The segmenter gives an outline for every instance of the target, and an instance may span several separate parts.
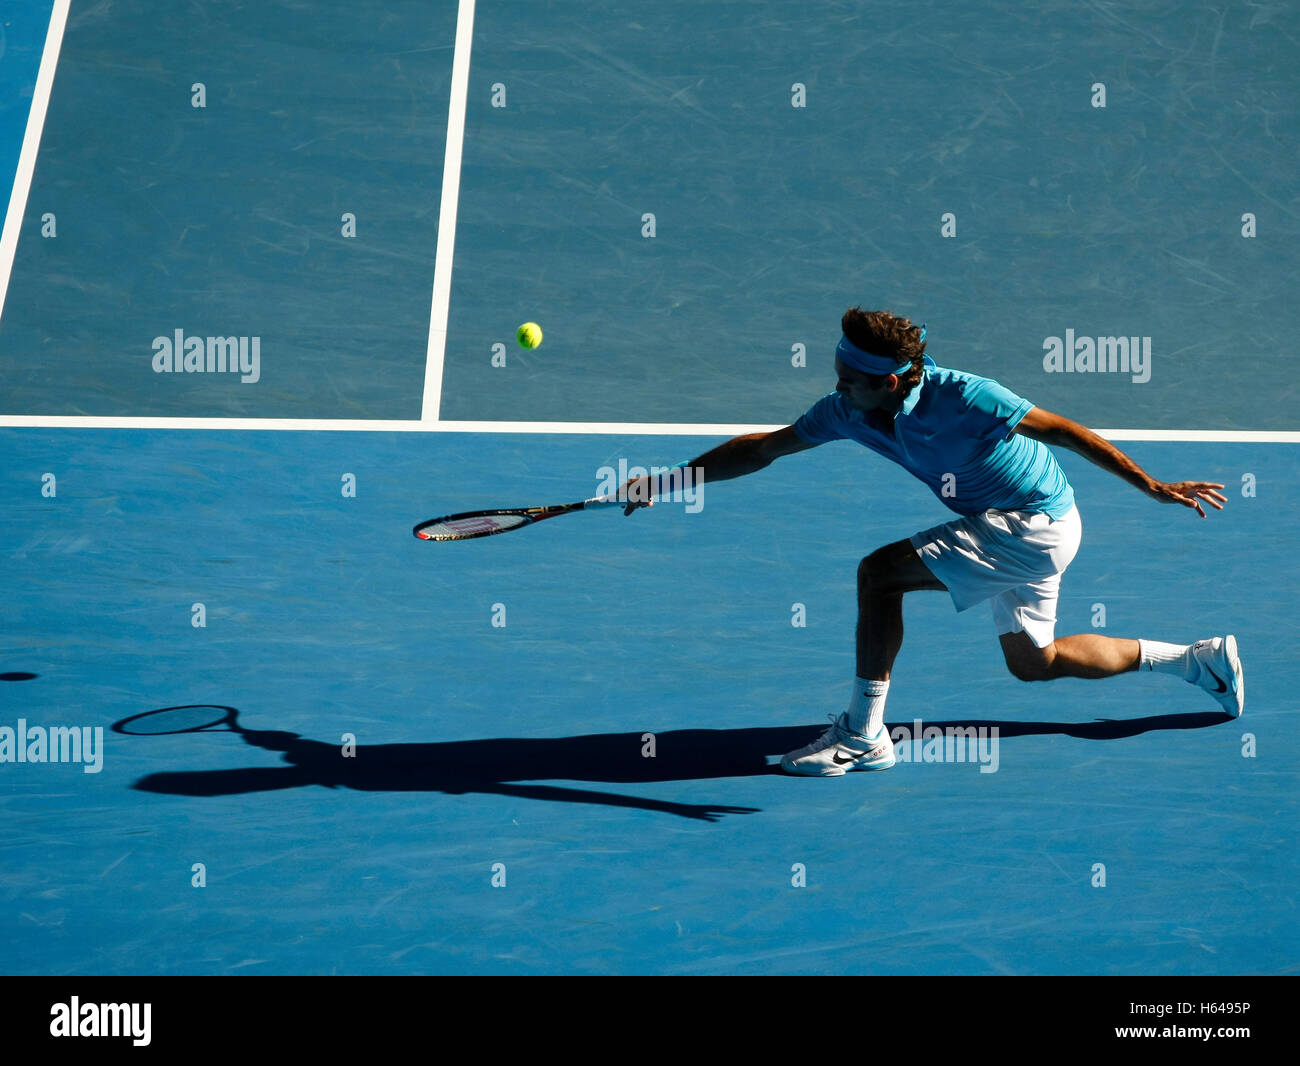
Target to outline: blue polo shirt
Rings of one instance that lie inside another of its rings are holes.
[[[991,509],[1039,511],[1059,520],[1074,506],[1074,492],[1048,446],[1023,435],[1009,435],[1033,405],[992,379],[936,366],[927,355],[922,382],[912,390],[897,413],[858,411],[838,392],[820,399],[794,425],[795,434],[808,443],[819,444],[839,439],[851,439],[898,463],[930,487],[943,503],[958,514],[971,515]]]

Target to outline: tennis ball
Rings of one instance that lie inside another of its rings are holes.
[[[517,329],[517,340],[520,346],[527,349],[536,349],[543,341],[543,332],[540,326],[534,322],[526,322]]]

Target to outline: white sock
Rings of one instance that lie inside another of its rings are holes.
[[[1174,674],[1188,681],[1193,680],[1199,675],[1199,666],[1191,655],[1191,645],[1180,645],[1139,639],[1140,651],[1140,668]]]
[[[855,678],[853,696],[847,713],[849,730],[868,738],[875,738],[883,728],[885,704],[889,686],[889,681]]]

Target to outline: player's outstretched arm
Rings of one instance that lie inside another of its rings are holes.
[[[697,484],[705,480],[713,482],[737,478],[763,469],[777,458],[818,446],[805,441],[794,432],[793,425],[770,432],[737,436],[696,458],[689,463]],[[651,505],[654,496],[659,494],[658,478],[652,476],[630,480],[622,487],[627,501],[624,514],[628,515],[638,508]]]
[[[1035,406],[1026,414],[1013,431],[1048,445],[1068,448],[1127,481],[1159,502],[1180,504],[1195,509],[1201,517],[1205,517],[1201,500],[1221,511],[1228,498],[1215,490],[1224,488],[1224,484],[1193,481],[1166,483],[1152,478],[1129,456],[1089,429],[1064,417]]]

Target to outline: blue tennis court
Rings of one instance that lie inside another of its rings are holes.
[[[200,26],[168,5],[58,3],[19,7],[0,57],[4,172],[13,182],[0,339],[0,579],[7,594],[0,648],[0,970],[26,974],[1280,974],[1296,971],[1297,739],[1288,725],[1297,585],[1297,394],[1284,347],[1300,325],[1285,282],[1297,272],[1295,12],[1273,9],[962,6],[725,4],[390,3],[307,16],[291,4],[206,4]],[[594,495],[607,470],[684,461],[738,433],[789,424],[832,387],[840,314],[857,302],[928,322],[928,353],[1100,430],[1157,477],[1223,482],[1229,504],[1206,519],[1153,501],[1072,453],[1057,453],[1078,497],[1085,538],[1063,584],[1057,630],[1179,641],[1234,632],[1246,666],[1246,711],[1230,720],[1204,692],[1161,674],[1028,685],[1009,676],[986,608],[957,614],[943,593],[910,593],[886,723],[910,732],[891,771],[812,781],[780,773],[778,757],[818,736],[850,693],[859,558],[952,515],[908,473],[845,441],[789,457],[746,479],[705,485],[698,505],[567,516],[505,536],[436,545],[412,537],[415,522],[453,511],[566,502]],[[228,726],[163,736],[114,731],[133,715],[184,705]],[[514,328],[533,319],[546,330],[540,349],[518,348]],[[183,363],[190,338],[227,361]],[[19,739],[64,737],[18,762]]]

